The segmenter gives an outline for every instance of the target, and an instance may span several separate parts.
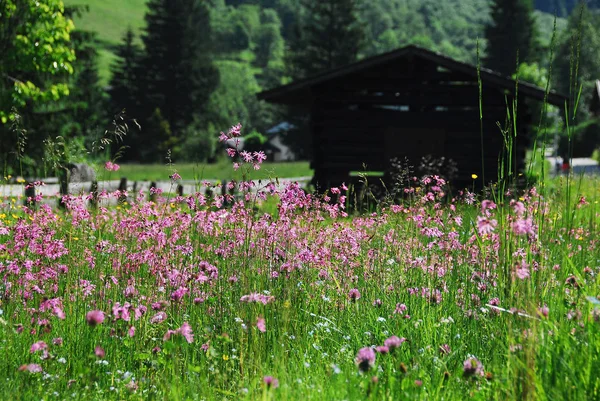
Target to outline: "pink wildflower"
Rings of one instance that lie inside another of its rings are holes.
[[[186,322],[184,322],[180,328],[176,330],[168,330],[165,334],[163,338],[163,341],[168,341],[171,337],[173,335],[180,335],[185,338],[185,339],[188,343],[192,343],[194,337],[191,326]]]
[[[477,225],[479,234],[482,235],[491,234],[494,230],[497,225],[497,221],[496,220],[485,218],[487,217],[478,216],[477,220]]]
[[[189,291],[187,288],[183,287],[180,287],[170,295],[172,300],[177,302],[181,300]]]
[[[275,297],[273,296],[265,295],[258,293],[253,293],[251,294],[242,296],[240,299],[241,302],[251,303],[252,302],[259,302],[265,305],[274,301]]]
[[[487,209],[491,210],[495,209],[497,206],[493,201],[489,200],[484,200],[483,202],[482,200],[481,209],[482,213],[489,213]]]
[[[167,315],[166,313],[161,311],[161,312],[156,313],[150,320],[150,323],[154,324],[158,324],[162,322],[167,319]]]
[[[440,354],[444,355],[448,355],[451,353],[451,349],[449,345],[447,344],[442,344],[439,348],[439,350]]]
[[[525,213],[526,209],[523,203],[519,201],[514,201],[514,200],[510,202],[510,203],[513,208],[514,211],[517,216],[521,216]]]
[[[535,234],[533,224],[533,222],[531,218],[526,218],[528,219],[519,219],[513,222],[512,225],[512,229],[515,234],[519,235],[523,235],[528,234],[533,235]]]
[[[241,130],[242,126],[241,123],[238,123],[238,124],[231,127],[228,133],[229,135],[229,137],[239,137],[241,134]]]
[[[104,349],[100,346],[96,346],[94,352],[95,356],[101,359],[102,359],[105,357],[105,353]]]
[[[103,323],[103,322],[105,318],[104,312],[98,310],[94,310],[89,312],[88,312],[86,316],[86,322],[91,326],[95,326]]]
[[[373,349],[369,347],[364,347],[359,350],[355,358],[355,362],[361,372],[367,372],[374,365],[375,361],[376,355]]]
[[[19,366],[19,371],[27,371],[30,373],[41,373],[43,370],[41,366],[37,364],[27,364],[20,367]]]
[[[465,377],[478,376],[484,376],[484,369],[483,365],[477,358],[473,357],[469,357],[464,361],[463,366],[463,373]]]
[[[384,341],[384,345],[390,348],[391,349],[399,348],[406,339],[404,338],[400,338],[396,336],[392,336],[390,337]]]
[[[186,322],[184,322],[180,328],[178,330],[178,334],[182,335],[186,340],[189,344],[193,342],[194,335],[193,335],[191,326]]]
[[[516,275],[519,279],[523,279],[522,280],[527,278],[530,277],[530,273],[527,265],[523,263],[523,264],[519,266],[516,270]]]
[[[110,161],[107,161],[105,164],[104,168],[108,171],[118,171],[120,168],[121,167],[117,164]]]
[[[388,354],[390,352],[390,348],[388,346],[382,345],[384,346],[378,346],[376,347],[376,351],[381,354]]]
[[[262,333],[266,332],[266,323],[264,318],[260,317],[259,317],[257,321],[256,326],[257,327],[259,331],[264,332]]]
[[[35,343],[30,347],[30,353],[34,353],[41,350],[45,350],[48,348],[47,344],[43,341],[39,341]]]
[[[275,378],[271,376],[265,376],[263,379],[264,382],[267,388],[277,388],[279,385],[278,379]]]
[[[354,288],[350,290],[348,294],[348,298],[352,301],[356,301],[361,298],[361,295],[358,289]]]

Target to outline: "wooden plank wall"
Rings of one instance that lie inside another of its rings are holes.
[[[472,173],[481,176],[481,140],[479,114],[479,90],[474,78],[451,72],[438,71],[437,67],[417,62],[410,65],[405,64],[396,69],[387,66],[387,71],[368,71],[365,75],[337,82],[330,82],[314,91],[317,102],[313,105],[311,127],[313,134],[315,181],[323,188],[346,181],[350,171],[362,171],[365,167],[372,171],[385,171],[390,157],[396,150],[390,148],[389,132],[407,137],[392,141],[399,155],[412,155],[412,162],[416,164],[428,147],[427,141],[443,138],[443,154],[458,163],[461,184],[470,182]],[[506,104],[511,102],[510,97],[501,91],[493,88],[486,88],[485,83],[482,100],[483,110],[484,161],[487,181],[497,179],[498,156],[503,147],[503,138],[497,123],[506,121]],[[526,106],[519,109],[517,158],[519,165],[523,165],[528,138],[526,134],[528,126]],[[431,144],[430,149],[441,149]]]

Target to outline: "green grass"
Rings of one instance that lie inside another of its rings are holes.
[[[98,48],[98,70],[100,78],[101,83],[106,84],[110,81],[111,75],[110,69],[111,65],[114,61],[116,59],[116,55],[110,50],[105,48]]]
[[[0,203],[0,375],[0,399],[160,400],[600,400],[600,292],[598,224],[598,179],[572,185],[571,193],[588,199],[579,205],[565,203],[566,182],[562,176],[541,196],[534,191],[521,192],[482,211],[483,202],[442,201],[439,191],[429,201],[421,197],[424,187],[399,207],[365,216],[342,217],[329,204],[308,200],[302,192],[282,194],[283,201],[271,216],[255,212],[256,197],[223,210],[208,206],[158,202],[85,212],[74,203],[69,212],[44,210],[26,213],[10,202]],[[368,372],[360,373],[354,359],[361,348],[380,345],[392,335],[407,339],[397,350],[378,354]],[[275,297],[269,304],[242,302],[242,297],[254,292]],[[85,322],[90,310],[105,312],[104,323],[93,326]],[[482,233],[477,229],[479,217],[498,222],[492,233]],[[480,374],[468,374],[464,363],[474,357],[483,364]],[[512,223],[531,218],[531,233],[517,233]],[[194,335],[190,343],[175,331],[188,324]],[[277,378],[280,386],[270,389],[264,384],[265,375]],[[152,321],[157,308],[164,312],[164,321]],[[519,213],[510,200],[524,202]],[[350,299],[352,289],[360,291],[360,298]],[[518,269],[526,269],[527,277],[517,277]],[[265,332],[256,324],[264,318]],[[27,365],[42,372],[26,372]]]
[[[169,176],[176,170],[184,180],[195,180],[200,181],[206,179],[229,181],[234,179],[239,181],[242,177],[242,171],[233,171],[230,161],[226,160],[213,164],[201,164],[189,163],[175,164],[171,166],[156,164],[145,165],[141,164],[122,164],[119,171],[110,175],[113,177],[125,177],[131,181],[159,181],[169,180]],[[249,175],[251,179],[281,178],[313,176],[313,172],[309,166],[309,162],[303,161],[298,162],[280,163],[264,163],[259,171],[250,170]],[[107,175],[101,168],[98,177],[101,178]]]
[[[120,43],[123,36],[128,27],[131,27],[136,33],[140,33],[145,24],[144,17],[147,0],[64,0],[65,6],[85,5],[89,6],[89,12],[82,13],[82,16],[74,18],[75,28],[79,29],[97,32],[99,39],[109,45],[116,45]]]
[[[138,41],[141,41],[139,37],[145,24],[144,18],[147,0],[64,0],[65,6],[85,5],[89,6],[89,12],[83,12],[81,16],[76,16],[74,19],[75,28],[78,29],[96,32],[100,43],[99,51],[98,67],[101,81],[104,85],[108,84],[110,77],[110,65],[115,58],[114,47],[120,43],[128,27],[131,27],[138,36]]]

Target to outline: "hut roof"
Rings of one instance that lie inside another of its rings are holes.
[[[477,79],[478,71],[476,66],[455,60],[443,55],[414,45],[410,45],[387,53],[371,57],[354,63],[330,70],[269,90],[261,92],[257,95],[259,99],[274,103],[293,104],[303,103],[312,98],[311,88],[335,80],[349,78],[364,71],[404,59],[409,61],[415,58],[419,58],[454,72],[460,73],[467,77]],[[518,94],[541,101],[546,100],[550,104],[562,107],[567,99],[564,95],[551,91],[547,94],[544,89],[525,82],[518,82]],[[479,74],[483,83],[514,92],[516,85],[516,80],[486,68],[479,68]],[[600,91],[600,80],[597,87]]]

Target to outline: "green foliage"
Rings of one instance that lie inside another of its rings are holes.
[[[245,136],[244,137],[244,150],[246,151],[253,152],[263,150],[263,146],[267,141],[267,137],[260,133],[256,131],[252,131],[252,132]]]
[[[261,15],[261,24],[255,35],[255,45],[254,52],[256,56],[256,65],[262,69],[282,67],[282,64],[285,44],[281,32],[281,22],[276,12],[271,9],[265,9]]]
[[[219,130],[223,130],[233,121],[241,122],[245,129],[253,129],[254,127],[262,125],[260,119],[261,111],[268,106],[258,101],[255,95],[260,89],[258,83],[251,67],[247,63],[232,61],[221,61],[217,63],[220,73],[220,83],[210,100],[208,107],[209,113],[209,119]]]
[[[574,107],[579,92],[579,88],[583,85],[582,89],[583,105],[588,105],[591,98],[594,81],[599,78],[600,64],[600,11],[591,11],[582,2],[582,6],[569,17],[567,29],[560,38],[560,44],[557,52],[555,66],[557,74],[557,87],[563,93],[570,95],[571,107]],[[588,112],[585,106],[580,108],[584,112]]]
[[[513,78],[521,80],[532,84],[537,86],[541,88],[545,88],[548,82],[548,72],[545,68],[541,68],[538,63],[521,63],[518,67],[516,74],[513,75]]]
[[[180,152],[181,159],[189,161],[194,161],[198,163],[210,162],[214,161],[217,148],[217,137],[213,134],[219,129],[210,123],[207,128],[200,123],[193,123],[184,130],[184,143]]]
[[[94,139],[102,133],[107,120],[106,116],[107,101],[105,93],[100,84],[98,69],[98,55],[96,43],[96,34],[92,32],[76,30],[72,34],[77,60],[73,65],[75,70],[69,83],[70,91],[69,97],[62,102],[65,104],[63,129],[59,132],[69,138],[79,138],[89,146]]]
[[[491,22],[486,26],[485,35],[487,42],[487,52],[484,62],[485,66],[506,75],[510,76],[516,71],[518,63],[535,61],[536,53],[538,49],[536,22],[533,13],[533,5],[531,0],[494,0],[491,7]]]
[[[139,95],[136,84],[141,69],[139,63],[141,52],[140,48],[136,45],[134,31],[129,27],[124,36],[121,44],[117,47],[116,52],[117,57],[111,68],[112,77],[110,81],[110,88],[109,92],[113,111],[116,112],[124,109],[134,115],[139,108]]]
[[[0,142],[0,148],[5,147],[2,157],[10,159],[3,163],[5,168],[11,171],[33,176],[42,175],[49,171],[47,163],[41,163],[42,159],[47,160],[47,144],[61,144],[62,148],[71,150],[60,153],[69,159],[62,159],[61,163],[81,161],[87,156],[84,147],[90,147],[93,141],[103,132],[106,118],[106,101],[104,92],[100,85],[98,70],[98,45],[95,33],[81,30],[73,30],[69,35],[69,45],[75,58],[68,67],[73,70],[72,74],[50,74],[41,72],[28,75],[43,87],[47,87],[59,81],[61,85],[66,85],[69,95],[56,99],[41,101],[28,101],[18,109],[21,118],[19,123],[26,133],[25,150],[26,157],[11,158],[14,142],[10,140]],[[66,19],[85,11],[85,7],[66,7],[61,15]],[[15,134],[6,130],[3,134],[10,138]],[[35,23],[43,23],[39,16]]]
[[[342,66],[356,61],[364,43],[365,33],[364,26],[358,19],[358,0],[305,0],[301,2],[302,6],[295,36],[291,41],[288,63],[290,74],[295,78],[300,78],[312,75],[322,71]]]
[[[600,126],[598,121],[592,117],[590,108],[596,79],[600,70],[600,11],[591,10],[582,3],[581,7],[575,10],[569,18],[567,30],[561,36],[555,62],[556,78],[556,85],[559,91],[569,96],[568,113],[570,132],[565,132],[559,146],[561,153],[570,153],[574,156],[581,156],[588,157],[600,141]],[[571,136],[571,144],[567,136]]]
[[[146,15],[147,27],[142,38],[145,46],[145,51],[140,64],[141,70],[138,76],[139,93],[144,93],[140,100],[143,117],[148,116],[155,108],[159,108],[170,125],[176,137],[181,137],[182,130],[198,116],[206,112],[206,106],[211,94],[218,85],[219,74],[212,61],[211,37],[212,33],[208,1],[203,0],[151,0],[148,4],[148,11]]]
[[[172,131],[169,121],[163,115],[160,109],[156,108],[150,117],[145,123],[141,136],[145,144],[138,147],[137,152],[139,152],[139,160],[143,162],[161,162],[169,150],[177,154],[180,149],[173,149],[178,142]]]
[[[213,163],[205,163],[201,161],[201,157],[192,151],[188,151],[192,154],[187,159],[195,162],[181,163],[175,163],[174,167],[184,180],[195,180],[200,181],[206,179],[229,181],[233,179],[238,180],[241,178],[241,171],[234,171],[231,167],[231,159],[227,158],[222,158]],[[271,177],[287,178],[290,177],[311,177],[313,172],[307,161],[301,162],[284,162],[280,163],[266,162],[262,164],[261,170],[257,171],[252,171],[251,179],[265,179]],[[121,164],[121,168],[118,173],[132,181],[154,181],[167,180],[172,171],[172,167],[165,164],[163,159],[160,163],[152,164]],[[202,140],[196,137],[191,142],[200,141]],[[188,152],[187,144],[182,152]],[[199,148],[199,152],[204,152],[206,148]],[[196,132],[201,135],[200,131]]]
[[[385,52],[410,44],[416,44],[447,55],[462,61],[475,62],[477,39],[483,37],[483,27],[489,20],[489,0],[448,1],[426,0],[379,0],[372,2],[363,2],[360,8],[360,17],[367,27],[366,46],[364,50],[364,57]]]
[[[76,59],[69,36],[74,26],[72,21],[65,16],[63,3],[59,0],[3,0],[0,4],[0,125],[7,124],[13,107],[23,108],[30,102],[38,103],[50,101],[56,101],[70,93],[65,77],[73,73],[72,63]],[[56,78],[52,80],[41,80],[46,74]]]

